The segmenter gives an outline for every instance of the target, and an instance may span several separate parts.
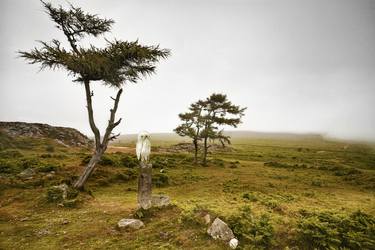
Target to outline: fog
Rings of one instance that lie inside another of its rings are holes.
[[[80,6],[85,10],[116,20],[112,32],[105,36],[110,39],[137,40],[146,45],[159,44],[163,48],[170,48],[172,56],[159,64],[156,74],[136,84],[126,84],[117,115],[124,118],[117,131],[124,134],[147,130],[151,132],[171,132],[178,124],[178,113],[185,111],[189,104],[214,92],[227,94],[229,99],[234,103],[248,108],[239,129],[268,132],[316,133],[347,139],[375,140],[375,1],[367,0],[282,0],[245,0],[187,1],[159,0],[105,1],[92,0],[88,1],[70,1],[74,5]],[[49,41],[56,37],[68,47],[64,37],[45,14],[39,1],[3,0],[0,4],[1,31],[0,52],[0,121],[15,121],[39,122],[62,126],[74,127],[91,136],[87,116],[84,89],[63,71],[39,70],[38,65],[30,65],[16,55],[18,50],[29,50],[38,45],[36,40]],[[97,123],[102,130],[106,125],[115,90],[101,86],[99,82],[94,82],[94,106]],[[84,40],[85,44],[92,43],[99,46],[104,44],[104,38]],[[53,1],[53,3],[67,6],[67,1]]]

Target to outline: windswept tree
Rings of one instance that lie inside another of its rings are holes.
[[[68,73],[74,77],[74,81],[80,83],[84,86],[87,105],[87,109],[90,127],[95,137],[95,150],[91,159],[78,180],[74,183],[74,187],[78,189],[83,189],[85,183],[106,150],[109,142],[119,136],[112,133],[114,129],[120,124],[121,118],[116,120],[116,115],[121,95],[123,91],[122,87],[126,82],[136,83],[144,77],[155,72],[155,65],[160,59],[164,59],[168,57],[170,53],[168,49],[160,49],[159,46],[143,46],[137,41],[132,42],[117,40],[106,40],[107,44],[104,48],[99,48],[92,45],[86,48],[80,45],[80,41],[84,38],[90,36],[97,37],[111,30],[114,20],[102,18],[85,12],[80,8],[71,5],[67,10],[62,7],[55,7],[48,3],[41,1],[46,11],[46,12],[59,30],[62,31],[66,38],[70,48],[64,48],[61,42],[55,39],[50,42],[40,42],[42,47],[31,50],[30,52],[20,51],[20,56],[27,60],[30,64],[40,64],[42,69],[49,68],[53,70],[58,69],[65,69]],[[98,81],[107,86],[117,89],[117,93],[115,97],[111,97],[114,102],[111,109],[107,127],[103,134],[101,134],[95,122],[92,102],[93,94],[91,87],[94,81]]]
[[[208,142],[210,140],[212,141],[219,140],[222,145],[230,144],[230,137],[224,134],[223,127],[227,126],[236,127],[241,123],[241,119],[246,109],[239,106],[234,105],[228,100],[226,95],[222,94],[213,94],[204,100],[200,100],[190,105],[188,112],[179,114],[179,118],[181,119],[182,123],[174,130],[178,135],[190,137],[192,139],[195,150],[194,158],[196,164],[198,154],[199,142],[203,141],[203,165],[206,165],[207,157],[207,152],[209,147]]]
[[[203,122],[203,129],[201,135],[203,142],[203,165],[206,165],[207,159],[207,152],[209,147],[208,142],[209,139],[213,140],[218,139],[224,142],[230,143],[230,137],[223,134],[223,129],[219,130],[223,126],[237,127],[240,123],[246,109],[239,106],[233,104],[228,100],[226,95],[222,94],[218,94],[214,93],[205,100],[204,111],[205,111],[202,118]]]
[[[191,138],[194,146],[194,163],[197,164],[198,152],[198,144],[201,139],[201,134],[203,126],[202,113],[204,109],[204,101],[197,101],[196,103],[192,103],[189,108],[188,112],[179,114],[179,118],[181,119],[182,123],[176,128],[174,130],[177,134],[184,137],[186,136]]]

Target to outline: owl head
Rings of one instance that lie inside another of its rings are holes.
[[[143,141],[147,139],[150,139],[150,135],[147,131],[143,131],[139,133],[138,136],[138,141]]]

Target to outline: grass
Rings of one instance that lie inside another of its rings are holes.
[[[228,249],[225,244],[211,239],[206,232],[207,226],[201,223],[189,223],[185,216],[192,216],[198,207],[208,211],[227,221],[237,221],[232,225],[239,233],[240,243],[254,244],[259,250],[264,242],[268,243],[266,249],[282,249],[288,246],[309,249],[304,240],[310,239],[307,230],[300,233],[300,228],[312,228],[311,223],[326,223],[318,221],[320,214],[339,214],[346,218],[359,210],[369,216],[375,216],[375,149],[369,145],[330,141],[313,137],[293,139],[264,139],[238,138],[233,141],[233,150],[210,154],[208,167],[193,166],[191,155],[183,153],[173,154],[161,150],[152,154],[151,160],[154,164],[154,176],[168,181],[153,187],[153,193],[162,193],[170,196],[174,205],[154,211],[144,219],[145,227],[137,231],[119,232],[115,225],[120,219],[133,217],[136,210],[137,180],[133,154],[126,152],[115,153],[114,147],[90,179],[87,188],[91,194],[80,193],[81,201],[76,208],[61,207],[54,203],[49,203],[46,198],[48,187],[65,182],[69,183],[78,176],[89,153],[88,149],[54,147],[53,153],[50,148],[34,142],[35,146],[0,150],[0,160],[7,163],[12,169],[0,174],[0,249],[63,249]],[[25,180],[18,177],[18,173],[29,166],[38,170],[32,180]],[[265,221],[273,236],[265,241],[256,238],[257,232],[268,233],[261,228]],[[247,224],[240,223],[239,216],[245,207],[249,207],[253,216],[246,217]],[[326,249],[313,238],[318,249]],[[171,144],[158,142],[159,147],[167,147]],[[46,176],[55,171],[52,178]]]

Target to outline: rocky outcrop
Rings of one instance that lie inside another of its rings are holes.
[[[88,137],[81,133],[77,130],[73,128],[51,126],[47,124],[36,123],[14,122],[0,122],[0,132],[12,138],[22,137],[41,138],[39,139],[47,138],[55,140],[58,143],[65,146],[88,146],[92,145],[92,141]]]

